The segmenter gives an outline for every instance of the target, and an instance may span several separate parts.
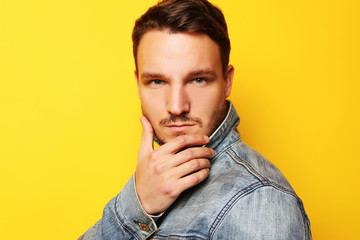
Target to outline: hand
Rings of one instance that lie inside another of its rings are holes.
[[[165,210],[170,207],[180,194],[187,189],[196,185],[205,179],[209,174],[210,161],[207,159],[214,156],[214,151],[210,148],[200,146],[208,143],[209,137],[199,134],[178,136],[167,143],[154,150],[153,145],[153,129],[151,124],[145,116],[140,118],[143,129],[141,144],[138,157],[138,162],[135,174],[135,183],[137,192],[141,203],[145,211],[149,214],[156,214]]]

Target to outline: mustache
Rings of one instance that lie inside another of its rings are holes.
[[[200,125],[201,128],[202,126],[202,122],[200,118],[193,117],[189,116],[188,115],[187,113],[183,113],[179,115],[174,115],[172,114],[167,118],[162,119],[159,124],[162,125],[167,125],[173,123],[180,122],[184,123],[188,122],[192,123],[196,123]]]

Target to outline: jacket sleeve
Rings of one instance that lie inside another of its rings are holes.
[[[224,239],[235,240],[257,239],[276,240],[280,239],[285,240],[311,240],[310,224],[307,216],[303,208],[301,200],[294,195],[285,191],[269,186],[263,186],[241,197],[225,208],[223,215],[219,215],[213,226],[210,239],[219,240]]]
[[[104,209],[102,218],[91,228],[86,231],[78,240],[93,240],[128,239],[146,239],[157,230],[157,227],[155,221],[158,216],[151,216],[147,214],[141,205],[136,192],[134,177],[134,174],[118,195],[109,202]]]

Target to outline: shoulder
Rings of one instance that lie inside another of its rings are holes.
[[[297,197],[270,186],[264,186],[255,189],[250,193],[239,198],[230,206],[228,206],[227,211],[215,221],[209,232],[212,239],[222,239],[226,236],[234,236],[226,239],[311,239],[310,234],[310,228],[307,216],[299,204]]]
[[[267,235],[261,235],[267,233],[274,237],[269,239],[304,239],[309,231],[309,223],[302,202],[284,176],[274,165],[260,154],[239,139],[238,139],[218,154],[217,159],[214,159],[214,173],[212,177],[215,183],[226,189],[224,193],[228,200],[219,213],[210,230],[210,234],[216,236],[225,232],[234,232],[238,236],[245,236],[240,239],[257,239],[262,238]]]
[[[288,192],[295,192],[285,177],[277,167],[259,153],[250,147],[238,138],[237,140],[233,142],[225,148],[217,155],[217,159],[214,159],[214,163],[216,162],[217,165],[230,165],[232,166],[225,169],[220,170],[235,174],[241,174],[241,179],[247,178],[251,178],[256,179],[259,184],[264,185],[270,185]]]

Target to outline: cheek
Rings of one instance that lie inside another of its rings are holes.
[[[155,104],[153,101],[149,101],[145,99],[141,99],[141,105],[143,112],[150,116],[148,117],[153,117],[159,114],[159,110],[157,109],[159,105]]]
[[[214,87],[213,88],[201,90],[195,91],[197,92],[192,93],[193,98],[192,105],[194,108],[196,105],[197,113],[201,118],[204,118],[203,121],[210,120],[209,118],[213,115],[214,111],[215,113],[223,103],[225,100],[225,94],[222,88]],[[200,115],[204,115],[202,117]]]
[[[161,104],[163,103],[163,100],[161,100],[161,95],[159,94],[150,94],[146,92],[140,92],[140,96],[141,106],[143,113],[151,122],[153,124],[161,117],[163,108]]]

